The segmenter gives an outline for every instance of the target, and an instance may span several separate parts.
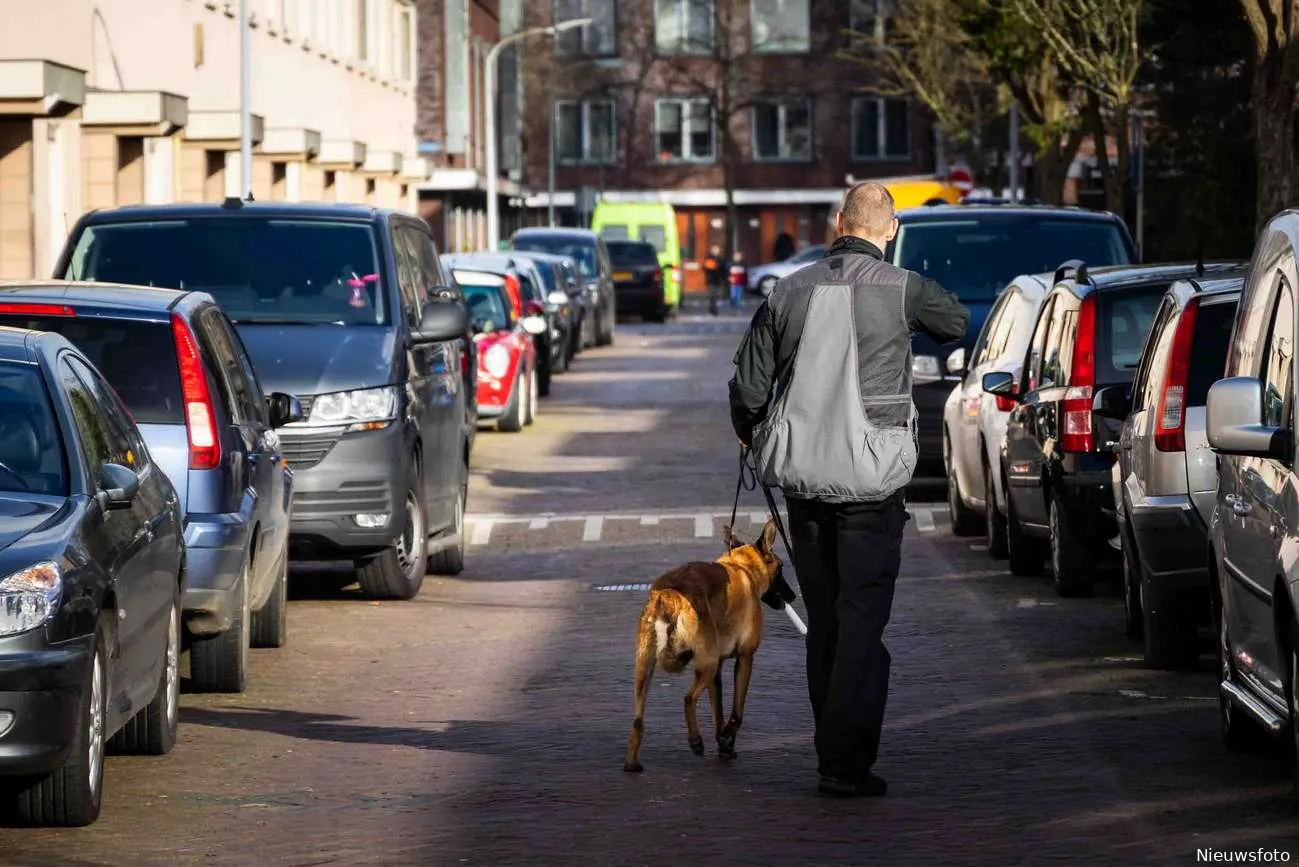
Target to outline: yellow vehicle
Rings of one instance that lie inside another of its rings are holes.
[[[598,202],[594,211],[591,229],[607,240],[639,240],[651,244],[657,252],[660,265],[663,271],[665,303],[672,310],[679,309],[683,280],[681,253],[675,209],[667,202]]]

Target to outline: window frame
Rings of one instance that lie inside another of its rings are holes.
[[[1026,395],[1040,389],[1040,375],[1043,365],[1044,351],[1056,304],[1057,296],[1053,294],[1046,299],[1041,308],[1030,339],[1021,375],[1021,393]]]
[[[811,52],[813,31],[811,19],[813,0],[774,0],[779,3],[797,2],[802,4],[806,35],[805,42],[799,47],[792,47],[782,44],[771,46],[765,46],[755,38],[755,30],[761,17],[755,10],[755,4],[762,0],[748,0],[749,24],[749,48],[752,53],[766,55],[803,55]],[[789,20],[791,13],[787,11],[776,16],[777,21]]]
[[[717,37],[716,18],[716,0],[654,0],[652,9],[654,28],[654,50],[657,55],[666,57],[687,56],[708,56],[715,50]],[[674,4],[677,9],[679,31],[675,36],[675,47],[665,49],[660,38],[661,15],[660,8],[667,4]],[[708,24],[707,44],[691,47],[693,43],[690,37],[690,9],[696,5],[706,7]]]
[[[583,99],[556,99],[552,105],[552,117],[557,163],[561,165],[617,165],[618,143],[618,122],[617,101],[611,98]],[[579,155],[576,159],[565,157],[559,149],[559,115],[561,106],[574,106],[578,107]],[[610,152],[607,158],[602,159],[593,155],[592,140],[592,107],[605,105],[609,107],[610,127]]]
[[[994,303],[976,340],[970,351],[967,369],[973,370],[980,366],[989,355],[991,346],[1007,310],[1010,306],[1013,289],[1007,289]]]
[[[96,420],[101,426],[104,434],[103,444],[108,451],[125,445],[125,450],[119,455],[106,455],[104,460],[97,464],[92,463],[87,455],[92,484],[100,488],[99,470],[104,464],[115,463],[128,468],[139,475],[148,464],[148,455],[127,410],[110,385],[92,366],[78,356],[69,353],[61,356],[60,362],[82,387],[98,410]],[[109,442],[112,437],[120,441],[116,444]],[[63,386],[66,391],[69,385],[65,379]]]
[[[865,36],[882,43],[886,34],[887,21],[897,5],[891,0],[848,0],[849,28],[858,40]],[[870,33],[859,27],[859,8],[866,5],[874,7],[868,19],[871,23]]]
[[[761,100],[750,108],[750,143],[751,157],[754,162],[771,163],[807,163],[813,161],[815,154],[815,104],[812,98],[806,97],[774,98],[767,100]],[[763,156],[758,153],[757,112],[763,108],[775,107],[777,111],[777,152],[785,149],[788,136],[786,126],[788,111],[791,106],[796,107],[801,104],[807,110],[807,152],[805,156],[790,155],[782,153],[772,156]]]
[[[1266,398],[1273,342],[1284,300],[1288,295],[1290,338],[1290,354],[1287,373],[1288,381],[1283,395],[1282,418],[1276,427],[1287,432],[1294,429],[1295,356],[1296,326],[1296,297],[1289,281],[1281,270],[1277,269],[1273,274],[1272,309],[1269,319],[1267,335],[1260,358],[1259,380]],[[1266,425],[1270,424],[1265,415],[1260,421]],[[1266,414],[1266,399],[1263,408]]]
[[[656,162],[662,164],[709,164],[717,161],[717,122],[715,108],[708,97],[695,95],[669,96],[658,97],[654,103],[654,117],[653,130]],[[661,109],[668,104],[674,104],[682,107],[681,120],[682,156],[663,157],[664,150],[660,147],[661,123]],[[707,126],[709,137],[709,152],[707,156],[697,156],[691,153],[690,143],[693,132],[692,119],[688,117],[685,107],[693,104],[702,104],[708,108]]]
[[[231,414],[231,420],[235,425],[266,424],[264,397],[258,394],[259,383],[254,379],[250,382],[239,356],[240,344],[233,342],[233,327],[228,332],[221,321],[224,315],[219,306],[213,305],[202,308],[194,319],[201,333],[200,352],[231,405],[225,411]],[[228,351],[234,363],[234,368],[228,368],[219,355]],[[214,419],[214,424],[219,424],[219,420]]]
[[[599,18],[592,10],[592,6],[607,8],[611,35],[610,44],[607,50],[592,50],[589,43],[591,34],[596,31],[591,27],[576,28],[571,31],[556,33],[552,41],[555,56],[573,58],[611,58],[619,56],[617,0],[565,0],[576,7],[573,15],[560,18],[561,2],[554,2],[553,15],[555,21],[569,20],[569,18]],[[570,51],[565,49],[576,38],[577,50]]]
[[[853,97],[850,110],[851,114],[850,132],[851,138],[851,157],[853,162],[911,162],[915,157],[914,107],[909,99],[876,95],[859,95]],[[888,136],[887,107],[888,103],[904,103],[907,110],[907,153],[890,155],[887,151]],[[875,136],[877,152],[873,155],[858,150],[859,135],[859,125],[862,121],[859,106],[869,102],[876,105]]]

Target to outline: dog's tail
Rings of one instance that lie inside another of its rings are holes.
[[[651,592],[643,614],[644,625],[650,630],[654,640],[654,650],[659,667],[670,673],[679,673],[694,657],[693,645],[698,625],[697,617],[687,598],[673,590],[656,590]]]

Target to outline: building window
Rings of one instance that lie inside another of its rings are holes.
[[[363,62],[367,61],[369,56],[368,46],[369,40],[369,0],[355,0],[356,30],[356,58]]]
[[[850,27],[859,38],[883,42],[886,34],[886,23],[895,4],[895,0],[851,0],[849,9],[850,17]]]
[[[750,35],[751,49],[756,52],[787,53],[802,53],[810,51],[810,19],[809,0],[750,0]]]
[[[710,54],[714,46],[714,0],[655,0],[655,38],[657,51],[662,54]]]
[[[402,81],[413,81],[414,77],[413,59],[414,47],[414,35],[413,10],[409,8],[401,8],[398,12],[398,40],[399,74]]]
[[[753,107],[751,123],[753,156],[757,160],[806,161],[812,159],[812,118],[811,101],[804,99],[784,102],[771,102],[759,103]]]
[[[858,97],[853,102],[853,157],[857,160],[889,160],[910,159],[912,155],[911,107],[907,100],[876,97]]]
[[[592,23],[584,27],[568,29],[557,33],[555,37],[555,51],[562,56],[613,56],[618,53],[615,41],[616,27],[616,0],[555,0],[554,13],[556,23],[578,18],[592,18]]]
[[[609,100],[596,100],[584,102],[560,101],[555,104],[555,145],[558,162],[568,164],[584,163],[605,164],[614,163],[616,139],[615,122],[616,113],[614,103]]]
[[[710,161],[714,159],[714,135],[712,111],[708,100],[699,98],[670,98],[658,100],[656,104],[655,121],[656,147],[659,161]]]

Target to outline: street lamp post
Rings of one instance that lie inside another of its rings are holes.
[[[252,134],[251,111],[251,60],[249,0],[240,0],[239,15],[240,39],[240,193],[239,198],[247,197],[251,193],[252,177]]]
[[[544,35],[553,35],[559,32],[591,24],[594,19],[588,18],[569,19],[549,26],[526,29],[510,35],[495,44],[487,55],[484,79],[486,103],[485,123],[487,219],[488,248],[495,251],[499,246],[498,159],[495,125],[496,103],[496,67],[501,51],[510,44],[533,36]],[[554,144],[552,135],[551,149]]]

